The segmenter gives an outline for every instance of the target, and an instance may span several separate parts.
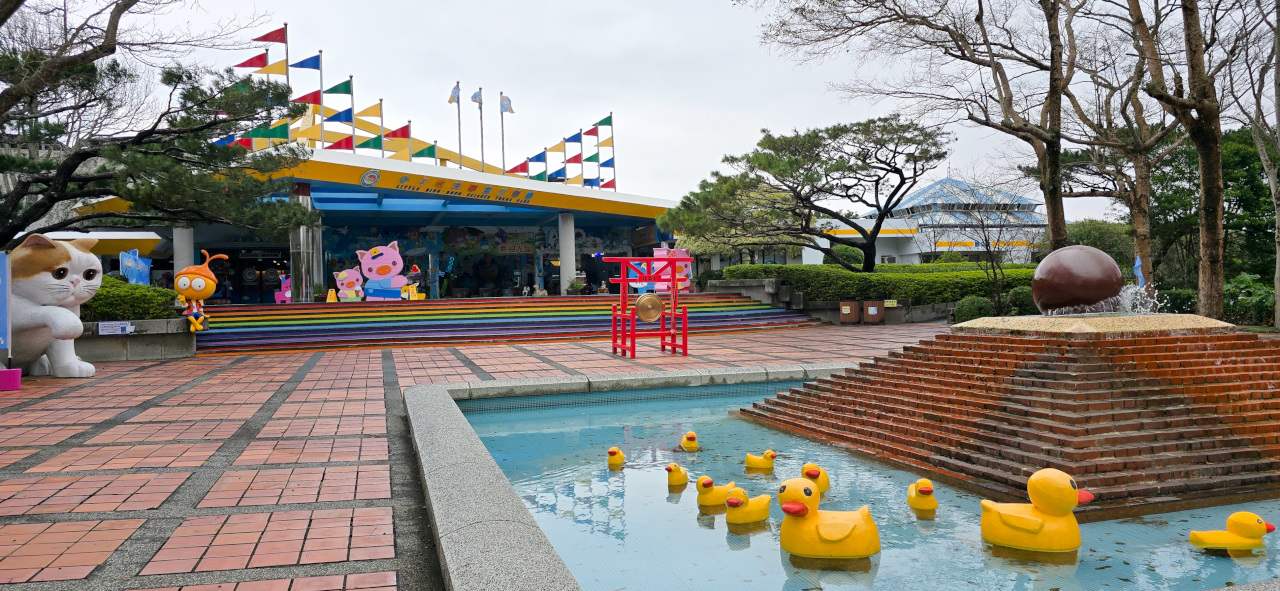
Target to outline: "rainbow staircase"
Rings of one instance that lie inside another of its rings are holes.
[[[581,297],[487,298],[406,302],[364,302],[285,305],[211,306],[205,310],[211,316],[210,329],[197,334],[197,354],[251,353],[376,347],[512,343],[575,339],[607,339],[610,334],[610,313],[617,296],[585,296]],[[688,308],[690,333],[714,333],[793,328],[817,325],[821,322],[796,312],[771,307],[740,296],[720,294],[681,295],[680,303]]]

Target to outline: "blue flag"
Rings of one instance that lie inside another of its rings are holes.
[[[581,133],[577,133],[571,136],[570,136],[564,140],[567,143],[582,143]]]
[[[599,164],[600,167],[606,167],[613,168],[614,166],[614,157],[613,159],[612,157],[607,160]]]
[[[320,70],[321,68],[321,56],[318,54],[290,65],[290,67]]]
[[[353,122],[353,114],[352,109],[348,108],[333,115],[325,120],[329,122],[348,123]]]
[[[562,179],[566,178],[566,167],[562,167],[562,168],[548,175],[548,179]]]
[[[220,146],[228,146],[234,143],[237,137],[233,134],[224,137],[215,141],[213,145]]]
[[[546,156],[546,151],[538,154],[528,159],[528,162],[535,163],[547,163]]]
[[[584,179],[584,186],[589,187],[600,187],[601,180],[597,178],[595,179]]]

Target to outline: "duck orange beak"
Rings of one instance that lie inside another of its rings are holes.
[[[666,466],[664,471],[671,472],[673,471],[673,468],[670,466]]]
[[[1266,529],[1267,533],[1271,533],[1275,531],[1276,530],[1276,526],[1274,524],[1270,523],[1266,523]]]
[[[805,471],[805,476],[811,479],[818,478],[821,474],[820,470],[816,469],[812,469]]]
[[[1091,493],[1082,489],[1078,491],[1078,504],[1083,504],[1094,500],[1095,496]]]
[[[931,495],[933,492],[933,488],[928,486],[920,486],[917,490],[920,494],[925,495]]]
[[[730,507],[734,508],[738,507],[742,504],[742,500],[737,498],[730,498],[726,500],[726,504]]]
[[[807,506],[799,502],[788,502],[781,505],[781,509],[788,515],[799,517],[803,517],[807,514],[808,510]]]
[[[693,434],[689,435],[685,438],[689,441],[696,441],[696,435],[691,435]]]
[[[708,479],[702,481],[701,484],[704,488],[712,488],[714,484],[714,483],[713,479],[707,478]]]
[[[609,456],[614,456],[618,453],[617,452],[616,450],[608,450],[608,452],[607,452]]]
[[[770,459],[773,459],[777,457],[777,454],[775,453],[770,453],[769,455]]]

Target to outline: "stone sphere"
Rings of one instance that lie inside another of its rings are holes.
[[[1098,249],[1088,246],[1076,245],[1062,248],[1052,252],[1036,267],[1032,283],[1033,300],[1043,314],[1054,310],[1079,306],[1089,306],[1119,295],[1124,285],[1123,275],[1118,265],[1110,256]]]

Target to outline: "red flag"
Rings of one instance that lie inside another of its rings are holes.
[[[582,154],[578,154],[573,156],[566,159],[565,164],[582,164]]]
[[[601,185],[601,188],[613,189],[616,188],[615,185],[615,181],[616,180],[612,179]]]
[[[234,141],[234,145],[237,145],[251,151],[253,149],[253,145],[252,138],[239,138]]]
[[[301,103],[319,105],[321,102],[321,91],[317,90],[294,99],[293,102],[299,102]]]
[[[582,133],[583,136],[594,136],[599,137],[598,126],[596,126]]]
[[[252,40],[255,41],[281,43],[287,43],[287,27],[282,27],[282,28],[269,32]]]
[[[385,133],[383,137],[390,139],[400,138],[403,139],[410,137],[410,127],[407,125],[398,129]]]
[[[522,173],[529,174],[529,169],[528,162],[526,161],[514,167],[506,172],[510,174],[518,173]]]
[[[254,57],[232,67],[241,68],[261,68],[266,66],[268,58],[266,51],[264,53]]]
[[[353,136],[349,136],[342,140],[335,142],[324,148],[326,149],[344,149],[349,150],[353,148]]]

